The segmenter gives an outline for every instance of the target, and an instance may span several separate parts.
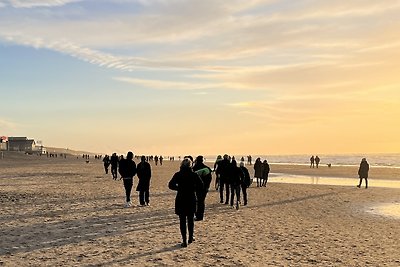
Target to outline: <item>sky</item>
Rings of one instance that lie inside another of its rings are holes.
[[[132,151],[137,154],[186,155],[211,155],[220,154],[245,155],[375,153],[400,153],[400,1],[335,0],[329,1],[307,0],[93,0],[0,0],[0,136],[26,136],[40,141],[47,146],[104,153]]]

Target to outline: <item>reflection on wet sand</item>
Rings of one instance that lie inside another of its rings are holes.
[[[354,186],[354,187],[358,184],[359,178],[355,177],[356,178],[348,178],[326,177],[315,176],[303,175],[295,175],[279,173],[271,173],[270,177],[268,182],[282,183],[305,184],[333,185],[340,186]],[[377,187],[396,188],[400,188],[400,181],[392,180],[379,180],[369,179],[369,187]]]
[[[269,182],[276,183],[310,184],[326,185],[343,186],[349,186],[356,187],[358,182],[358,178],[348,178],[326,177],[313,176],[301,175],[294,175],[278,173],[273,173],[275,174],[270,174]],[[372,207],[368,207],[367,212],[379,215],[400,219],[400,203],[387,203],[383,204],[380,204]],[[400,190],[400,181],[390,180],[377,180],[369,179],[370,185],[368,191],[372,187],[399,188]],[[356,190],[366,190],[362,188]]]
[[[393,218],[400,219],[400,203],[390,203],[386,204],[381,204],[376,206],[370,207],[367,211],[374,214],[392,217]]]

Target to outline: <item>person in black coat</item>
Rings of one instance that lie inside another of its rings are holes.
[[[110,163],[110,159],[108,155],[105,155],[104,159],[103,157],[103,162],[106,175],[107,173],[108,175],[108,170]]]
[[[127,158],[125,159],[121,159],[119,163],[119,172],[123,181],[126,194],[126,202],[125,207],[129,207],[132,205],[130,200],[131,192],[133,185],[133,178],[136,174],[136,165],[134,161],[133,160],[133,155],[132,151],[127,153]]]
[[[362,158],[358,172],[359,178],[360,178],[359,183],[357,186],[359,189],[361,186],[363,178],[365,179],[366,185],[365,187],[367,190],[368,186],[368,179],[369,165],[366,159],[367,158]]]
[[[168,185],[169,189],[178,191],[175,200],[175,213],[179,216],[180,224],[180,230],[182,237],[183,242],[180,246],[185,247],[194,241],[193,234],[194,236],[194,216],[196,209],[196,192],[203,191],[203,185],[202,181],[198,175],[192,171],[190,159],[186,158],[181,163],[180,171],[175,173],[170,181]],[[189,236],[188,241],[186,231],[188,230]],[[186,228],[186,222],[187,224],[187,229]]]
[[[195,165],[193,167],[193,171],[197,174],[198,174],[202,181],[204,185],[203,190],[199,192],[198,191],[197,200],[197,205],[196,216],[195,221],[199,221],[203,220],[204,216],[205,206],[205,200],[211,183],[212,177],[212,170],[202,162],[204,161],[203,156],[198,156],[195,161]]]
[[[139,202],[141,206],[148,205],[149,205],[149,191],[151,175],[151,168],[150,163],[146,162],[146,158],[145,156],[141,156],[141,161],[137,166],[138,185],[137,186],[136,191],[139,191]]]
[[[262,164],[262,185],[259,186],[267,187],[266,186],[267,183],[270,170],[270,167],[267,161],[268,160],[264,160]]]
[[[250,185],[251,184],[251,180],[250,175],[248,169],[244,166],[244,162],[240,162],[240,168],[243,174],[243,178],[241,182],[241,187],[243,195],[244,204],[242,205],[246,206],[248,201],[247,196],[247,189]]]
[[[260,187],[262,183],[262,163],[260,158],[257,158],[254,165],[254,176],[256,179],[257,183],[257,187]]]
[[[223,198],[224,188],[226,188],[226,193],[225,204],[228,204],[229,198],[229,186],[230,164],[229,157],[226,153],[223,157],[223,160],[219,161],[217,170],[216,171],[217,175],[219,175],[220,179],[219,189],[220,197],[220,203],[224,203]]]
[[[113,153],[110,158],[111,168],[111,172],[114,180],[118,179],[117,178],[117,172],[119,159],[116,153]]]
[[[233,159],[231,163],[230,164],[230,178],[229,180],[231,193],[230,200],[230,206],[233,207],[234,203],[234,198],[236,194],[236,209],[239,209],[240,195],[240,189],[241,183],[243,179],[243,173],[239,167],[237,165],[237,161]]]

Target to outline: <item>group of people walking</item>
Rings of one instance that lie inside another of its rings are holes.
[[[270,167],[266,159],[263,161],[262,162],[260,158],[257,158],[254,164],[254,176],[256,179],[257,183],[257,187],[266,187],[270,170]]]
[[[237,210],[241,204],[240,195],[241,190],[243,194],[243,205],[247,205],[248,200],[247,197],[247,188],[251,185],[251,180],[248,169],[244,166],[244,161],[239,162],[241,163],[237,167],[237,163],[234,157],[231,158],[229,155],[226,154],[222,157],[218,155],[217,160],[214,165],[214,170],[216,174],[216,189],[219,190],[220,198],[220,203],[230,204],[233,208],[234,204]],[[225,202],[224,199],[224,190],[225,192]],[[234,201],[236,196],[236,202]]]
[[[204,219],[205,204],[205,200],[211,184],[212,176],[212,170],[204,164],[204,160],[203,156],[197,156],[192,166],[193,158],[190,156],[186,156],[181,163],[180,170],[174,174],[168,185],[169,189],[177,191],[175,202],[175,212],[179,217],[182,240],[181,246],[185,247],[194,241],[194,221],[200,221]],[[240,188],[243,191],[244,205],[247,205],[247,195],[246,190],[250,183],[250,174],[242,161],[239,167],[238,167],[235,159],[226,155],[216,163],[214,170],[219,178],[221,202],[223,204],[223,196],[224,186],[226,189],[226,199],[225,204],[227,204],[230,196],[230,205],[233,206],[236,195],[236,209],[239,209],[240,199]]]
[[[314,168],[314,167],[318,168],[319,167],[320,159],[318,156],[313,157],[315,156],[313,154],[310,158],[310,168]]]
[[[133,160],[133,152],[128,152],[126,158],[122,156],[118,157],[114,152],[110,158],[106,155],[103,160],[106,174],[108,173],[108,167],[111,163],[111,170],[114,181],[117,179],[117,171],[120,175],[124,186],[126,198],[125,207],[129,207],[132,206],[131,197],[131,193],[133,185],[133,178],[136,174],[138,178],[138,184],[135,190],[139,192],[139,202],[140,206],[150,205],[150,197],[149,193],[151,174],[151,166],[146,160],[146,156],[141,156],[141,161],[136,167],[136,163]]]

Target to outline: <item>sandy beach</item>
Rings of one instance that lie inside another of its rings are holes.
[[[105,175],[101,160],[92,160],[87,164],[82,158],[70,157],[66,159],[23,155],[0,158],[0,224],[0,266],[206,266],[400,266],[400,235],[399,218],[374,213],[375,208],[385,204],[400,205],[400,189],[371,187],[367,189],[347,186],[335,186],[308,184],[269,183],[266,188],[256,188],[254,182],[248,191],[249,205],[238,210],[219,203],[219,196],[215,189],[211,189],[206,201],[205,221],[195,223],[195,242],[186,248],[181,248],[178,218],[174,213],[175,192],[168,189],[167,183],[179,167],[179,162],[165,161],[162,167],[152,164],[153,174],[150,191],[150,206],[138,207],[137,192],[133,192],[133,207],[124,209],[124,193],[122,181],[113,181],[110,174]],[[271,164],[272,173],[307,175],[326,177],[354,178],[354,186],[357,182],[357,167],[322,166],[316,170],[305,166]],[[400,169],[386,168],[371,168],[370,179],[400,180]],[[249,172],[253,174],[253,167],[249,166]],[[138,182],[135,177],[134,188]]]

